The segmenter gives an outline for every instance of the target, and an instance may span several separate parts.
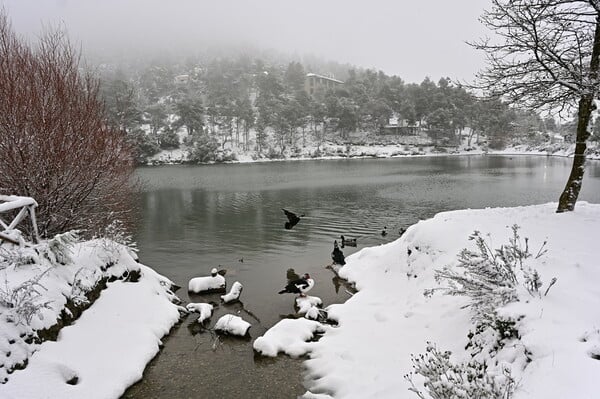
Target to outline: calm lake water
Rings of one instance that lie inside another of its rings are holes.
[[[235,281],[243,283],[242,303],[218,307],[213,315],[209,328],[225,313],[235,313],[251,323],[250,339],[220,338],[199,326],[194,315],[189,316],[173,330],[160,354],[148,366],[141,381],[126,392],[124,398],[293,398],[303,393],[301,361],[282,356],[272,359],[253,355],[252,341],[281,319],[294,313],[294,296],[276,294],[285,285],[288,268],[300,274],[308,271],[316,282],[311,294],[322,298],[325,305],[344,302],[349,296],[343,284],[324,266],[329,264],[333,241],[341,235],[358,239],[358,248],[344,248],[346,256],[363,247],[376,245],[397,239],[399,229],[443,211],[467,208],[526,205],[557,201],[570,170],[571,160],[562,158],[526,157],[465,156],[385,159],[367,159],[197,166],[168,166],[138,169],[138,175],[147,183],[141,200],[142,218],[135,235],[140,251],[141,260],[183,287],[178,293],[183,302],[219,301],[219,296],[188,296],[186,289],[189,278],[206,275],[212,267],[227,268],[228,287]],[[598,203],[600,199],[600,162],[589,162],[580,199]],[[285,217],[281,208],[307,214],[293,230],[284,230]],[[389,233],[384,239],[380,233],[385,225]]]

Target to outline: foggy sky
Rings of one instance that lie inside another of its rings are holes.
[[[193,48],[204,45],[253,45],[265,49],[274,49],[290,54],[313,54],[329,60],[382,70],[389,74],[396,74],[408,82],[421,82],[426,75],[436,80],[444,75],[454,79],[470,80],[483,63],[483,56],[467,46],[463,41],[481,38],[487,33],[477,20],[488,0],[246,0],[0,0],[8,12],[15,28],[20,33],[28,35],[39,33],[42,25],[63,23],[72,39],[80,44],[85,52],[104,53],[129,50],[154,51],[176,48]]]

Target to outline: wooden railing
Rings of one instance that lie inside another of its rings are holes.
[[[33,239],[35,243],[39,242],[39,235],[35,213],[35,209],[38,205],[36,201],[33,198],[27,197],[0,195],[0,215],[7,212],[20,209],[14,218],[8,223],[0,217],[0,239],[6,241],[16,244],[19,244],[19,242],[6,233],[11,230],[14,230],[20,222],[21,223],[28,215],[31,221],[33,232]]]

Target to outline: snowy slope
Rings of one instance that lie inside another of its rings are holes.
[[[80,276],[89,276],[89,281],[94,281],[107,263],[111,265],[106,273],[118,276],[127,270],[139,272],[140,277],[136,282],[120,280],[109,282],[107,288],[101,292],[100,297],[71,325],[61,329],[57,340],[22,347],[33,351],[24,370],[16,370],[0,388],[0,397],[16,399],[23,398],[118,398],[126,388],[141,378],[146,364],[158,353],[162,338],[179,319],[178,307],[171,302],[177,300],[170,290],[171,282],[151,269],[136,262],[125,248],[115,244],[110,252],[96,241],[77,244],[70,263],[53,267],[41,281],[45,298],[52,301],[52,306],[45,311],[43,320],[35,318],[31,323],[37,328],[44,328],[54,323],[72,289],[73,282]],[[3,270],[9,284],[17,284],[21,278],[30,278],[28,268],[35,270],[41,268],[38,264]],[[13,324],[3,316],[0,325],[0,335],[5,337],[25,327]]]
[[[473,329],[468,298],[437,293],[430,297],[424,296],[424,290],[441,286],[434,278],[434,270],[457,265],[456,256],[462,248],[473,248],[474,244],[467,238],[475,230],[490,234],[494,248],[508,241],[511,231],[508,227],[515,223],[521,226],[521,237],[529,237],[529,246],[534,255],[546,239],[548,252],[539,258],[526,260],[541,274],[544,292],[553,276],[558,279],[546,296],[531,296],[524,288],[519,290],[519,302],[508,304],[501,313],[521,320],[517,325],[521,339],[508,343],[489,363],[510,364],[512,376],[519,383],[513,398],[597,398],[600,372],[600,270],[597,260],[600,256],[597,243],[600,224],[600,205],[578,203],[575,212],[555,214],[556,204],[511,208],[454,211],[443,213],[413,226],[397,241],[378,247],[366,248],[347,258],[347,265],[340,270],[340,275],[356,283],[359,292],[345,303],[328,307],[330,316],[338,320],[340,326],[327,332],[321,340],[312,344],[311,358],[305,362],[312,380],[308,389],[314,393],[327,393],[336,398],[417,398],[409,389],[410,384],[403,376],[412,371],[411,354],[424,353],[427,341],[433,342],[442,350],[451,350],[454,362],[469,360],[471,354],[465,350],[468,332]],[[422,391],[422,378],[416,376],[413,380]],[[523,361],[524,348],[529,352],[530,363]]]

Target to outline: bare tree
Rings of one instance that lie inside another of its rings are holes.
[[[47,236],[73,228],[92,230],[106,225],[115,219],[126,220],[131,208],[131,177],[133,170],[131,151],[122,132],[109,128],[106,121],[103,104],[98,95],[99,83],[91,74],[81,72],[78,54],[61,31],[57,30],[42,35],[35,48],[15,34],[5,11],[0,10],[0,193],[13,194],[34,197],[38,202],[40,232]]]
[[[495,32],[499,40],[485,39],[471,45],[487,53],[487,67],[479,73],[477,87],[483,89],[491,96],[498,96],[534,108],[567,110],[577,106],[577,128],[575,153],[571,172],[566,185],[560,197],[557,212],[573,211],[580,191],[584,173],[586,143],[591,133],[590,128],[591,115],[595,108],[594,100],[598,94],[599,82],[598,77],[600,49],[600,0],[492,0],[491,9],[485,12],[481,18],[482,23]]]

